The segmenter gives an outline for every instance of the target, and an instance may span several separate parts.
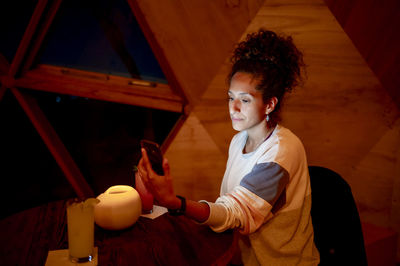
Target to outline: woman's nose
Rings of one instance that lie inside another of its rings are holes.
[[[230,105],[229,105],[231,113],[239,112],[240,110],[240,102],[236,100],[232,100],[230,103]]]

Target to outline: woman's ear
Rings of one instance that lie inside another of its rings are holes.
[[[271,113],[275,108],[278,102],[278,101],[277,97],[273,97],[269,99],[266,105],[266,113],[267,115]]]

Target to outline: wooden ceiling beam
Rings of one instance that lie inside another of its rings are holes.
[[[38,65],[38,67],[28,71],[21,77],[14,80],[14,87],[46,91],[83,97],[126,104],[175,112],[182,112],[185,106],[185,101],[179,96],[172,92],[171,88],[166,84],[151,82],[129,78],[99,73],[61,67],[46,65]],[[3,77],[4,82],[8,82],[7,77]]]
[[[42,23],[40,25],[37,30],[37,33],[35,37],[32,41],[32,44],[30,50],[29,48],[29,53],[27,53],[27,57],[24,64],[23,64],[21,73],[23,74],[24,73],[29,70],[33,63],[50,26],[51,25],[56,14],[62,1],[63,0],[54,0],[51,4],[47,12],[45,12],[44,19]]]
[[[26,94],[15,88],[11,88],[12,92],[38,132],[68,180],[78,197],[82,198],[93,197],[94,193],[88,184],[71,156],[53,128],[38,105],[38,104],[34,98]]]
[[[27,52],[33,36],[35,33],[40,20],[45,9],[48,1],[46,0],[39,0],[23,36],[12,62],[9,71],[9,76],[14,77],[20,69],[22,63],[25,57]]]

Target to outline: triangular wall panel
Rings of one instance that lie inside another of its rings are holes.
[[[308,154],[309,164],[324,166],[336,171],[346,179],[351,186],[363,220],[383,226],[391,226],[399,232],[400,228],[392,222],[399,220],[396,201],[400,174],[397,166],[400,159],[395,151],[400,150],[399,143],[392,138],[385,138],[388,132],[394,130],[397,137],[399,128],[396,123],[400,113],[393,101],[387,93],[322,0],[292,0],[288,1],[276,0],[266,1],[242,36],[243,39],[246,33],[255,31],[262,27],[292,35],[299,48],[304,51],[305,61],[308,66],[307,73],[308,78],[303,88],[298,88],[284,103],[283,124],[292,130],[302,139]],[[213,80],[190,116],[196,116],[222,153],[226,153],[232,131],[226,103],[226,77],[229,67],[224,64]],[[196,171],[186,173],[186,177],[196,181]],[[369,162],[368,166],[375,170],[370,172],[366,167],[365,161]],[[391,193],[388,197],[382,197],[382,193]],[[365,180],[368,180],[368,189],[365,189]],[[376,152],[377,147],[385,152]]]

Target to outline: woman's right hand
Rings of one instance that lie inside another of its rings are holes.
[[[172,178],[170,174],[170,168],[168,162],[166,158],[164,158],[163,163],[164,176],[160,176],[156,174],[152,168],[145,149],[141,149],[142,157],[139,162],[138,167],[138,172],[147,189],[153,194],[155,201],[158,205],[163,206],[170,209],[176,209],[180,207],[180,200],[176,196],[173,189],[173,185]]]

